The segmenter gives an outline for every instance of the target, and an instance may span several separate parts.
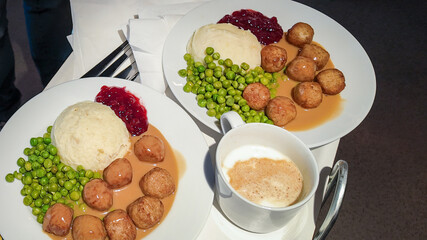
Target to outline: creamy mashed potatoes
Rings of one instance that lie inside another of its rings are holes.
[[[74,168],[81,164],[85,169],[98,170],[102,170],[117,158],[123,157],[128,151],[130,147],[130,135],[125,125],[120,118],[116,116],[113,110],[103,104],[89,101],[84,101],[67,107],[58,117],[53,125],[52,136],[53,143],[57,148],[62,162]]]
[[[234,63],[239,65],[243,62],[246,62],[252,68],[260,65],[261,61],[261,57],[260,52],[262,48],[255,35],[254,35],[248,30],[239,29],[239,28],[231,24],[225,23],[227,24],[211,24],[203,26],[194,32],[187,45],[187,52],[191,54],[196,61],[203,62],[205,55],[205,49],[208,47],[213,47],[216,52],[220,53],[222,59],[230,58]]]

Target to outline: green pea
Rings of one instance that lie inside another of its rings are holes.
[[[226,105],[229,106],[233,106],[234,102],[234,99],[232,98],[228,98],[226,101]]]
[[[14,174],[13,174],[16,179],[21,180],[23,176],[22,173],[15,171]]]
[[[65,188],[61,188],[60,191],[61,195],[65,197],[66,196],[68,195],[68,190]]]
[[[241,68],[245,70],[248,70],[249,69],[249,65],[245,62],[241,63]]]
[[[55,156],[53,160],[53,164],[57,165],[60,164],[60,158],[57,154],[57,156]],[[57,168],[59,171],[58,167]]]
[[[226,74],[226,78],[230,80],[233,80],[234,79],[236,75],[235,72],[231,71],[228,71]]]
[[[53,195],[52,199],[55,201],[59,200],[62,196],[60,192],[55,192]]]
[[[214,49],[211,47],[207,47],[205,51],[207,55],[212,55],[214,53]]]
[[[70,170],[66,172],[66,177],[67,175],[68,179],[73,179],[77,177],[76,175],[78,174],[72,169],[70,169]]]
[[[185,69],[181,69],[178,71],[178,75],[182,77],[186,77],[187,75],[187,70]]]
[[[207,92],[204,94],[204,98],[206,99],[210,99],[212,96],[212,92],[210,91],[211,92]]]
[[[101,178],[101,176],[100,172],[94,172],[94,174],[93,178]]]
[[[40,163],[36,161],[37,162],[32,162],[31,164],[31,168],[34,170],[36,170],[40,168],[41,166],[41,164]]]
[[[5,179],[6,181],[11,183],[12,182],[13,182],[15,178],[13,174],[12,173],[8,173],[5,177]]]
[[[208,64],[212,62],[213,62],[213,57],[210,55],[206,55],[208,56],[205,56],[204,60],[206,64]]]
[[[66,165],[64,165],[62,169],[63,172],[65,173],[71,170],[71,167],[70,167]]]
[[[206,105],[206,100],[205,99],[202,99],[198,100],[198,105],[201,107],[205,107]]]
[[[243,107],[242,105],[242,111],[244,112],[248,112],[249,114],[250,108],[248,105],[244,105]]]
[[[183,54],[185,55],[183,56],[185,61],[188,61],[192,59],[191,55],[189,53],[185,53],[187,54]]]
[[[23,184],[28,185],[29,185],[33,182],[33,178],[32,177],[27,175],[28,176],[26,176],[22,178]]]
[[[31,138],[30,141],[30,145],[32,146],[36,146],[38,143],[37,138]]]
[[[43,204],[49,204],[50,203],[52,199],[52,195],[50,194],[46,195],[43,199]]]
[[[19,159],[18,157],[17,164],[19,167],[23,167],[25,163],[25,159],[21,157]]]
[[[216,65],[214,62],[211,62],[207,64],[208,69],[213,69],[211,70],[215,69]]]
[[[48,136],[44,136],[43,138],[43,142],[46,144],[50,144],[51,143],[51,139],[49,134]]]
[[[43,204],[43,200],[39,198],[40,199],[36,199],[34,202],[35,206],[37,207],[41,207]]]
[[[33,190],[30,195],[32,195],[30,196],[34,199],[37,199],[40,195],[40,191],[36,189],[33,189]]]
[[[219,95],[217,99],[217,101],[219,104],[224,103],[225,103],[226,100],[224,96],[223,95]]]
[[[70,193],[70,198],[71,200],[76,201],[80,199],[80,194],[76,191],[74,191]]]
[[[36,171],[36,176],[39,178],[41,178],[45,176],[46,174],[46,170],[42,168],[38,168]]]
[[[32,214],[35,216],[39,215],[41,213],[41,209],[39,207],[36,207],[32,208]]]
[[[37,222],[41,224],[44,222],[44,214],[41,214],[37,215]]]
[[[218,59],[218,64],[220,65],[224,65],[224,60],[222,59]]]
[[[40,184],[43,186],[47,185],[49,183],[49,179],[46,177],[42,177],[40,180]]]
[[[220,58],[220,54],[218,52],[214,52],[212,56],[214,60],[219,60]]]
[[[191,92],[192,88],[193,87],[189,85],[187,81],[187,85],[186,83],[183,88],[184,92],[188,92],[187,93]]]
[[[224,65],[227,67],[231,67],[233,64],[232,60],[228,58],[224,60]]]
[[[57,148],[55,146],[51,146],[53,147],[49,148],[49,150],[48,150],[50,154],[55,155],[57,154]]]
[[[51,133],[52,127],[53,126],[48,126],[47,128],[47,132],[50,133]]]
[[[59,198],[57,201],[57,203],[61,203],[64,204],[65,203],[65,199],[63,198]]]
[[[217,114],[216,113],[215,109],[208,109],[207,114],[208,116],[213,117]]]

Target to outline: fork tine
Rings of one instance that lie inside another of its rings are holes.
[[[114,62],[106,69],[98,76],[110,77],[113,76],[114,73],[121,65],[129,56],[125,52]]]
[[[115,74],[114,78],[119,78],[126,79],[126,78],[129,74],[131,71],[133,67],[132,65],[133,63],[131,64],[126,68],[116,75]]]
[[[128,41],[125,41],[118,47],[114,50],[100,62],[91,69],[85,74],[81,78],[90,77],[98,76],[113,59],[124,49],[129,45]]]

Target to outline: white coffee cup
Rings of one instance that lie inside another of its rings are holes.
[[[261,123],[255,123],[245,124],[241,118],[236,112],[231,111],[222,115],[220,121],[224,134],[217,147],[216,154],[216,199],[221,209],[228,219],[241,228],[251,232],[262,233],[269,233],[282,227],[294,217],[298,212],[314,195],[318,185],[319,180],[317,163],[312,153],[306,145],[298,138],[287,130],[273,125]],[[230,185],[222,169],[222,164],[224,160],[231,151],[235,149],[247,145],[258,145],[272,148],[287,156],[293,161],[300,171],[303,177],[303,188],[300,196],[297,202],[287,207],[269,207],[254,203],[243,197]]]

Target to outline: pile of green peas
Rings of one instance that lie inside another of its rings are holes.
[[[51,142],[51,134],[52,126],[48,126],[46,134],[45,132],[42,137],[35,137],[30,139],[30,147],[25,148],[23,154],[27,157],[26,161],[22,156],[16,161],[20,170],[9,173],[4,177],[7,182],[12,182],[16,179],[21,181],[23,184],[21,191],[24,205],[28,206],[32,208],[32,214],[37,217],[37,222],[43,223],[44,216],[50,206],[56,203],[66,204],[73,209],[76,204],[85,209],[85,206],[81,198],[84,185],[94,178],[101,178],[101,173],[89,170],[85,170],[82,166],[78,166],[76,170],[60,161],[60,157],[57,153],[57,148]]]
[[[242,96],[243,91],[248,84],[259,82],[265,85],[269,89],[272,99],[276,94],[278,84],[279,74],[265,72],[262,68],[258,66],[253,69],[245,62],[240,65],[234,64],[232,60],[228,58],[224,60],[220,58],[220,54],[211,47],[207,47],[205,51],[205,57],[203,62],[196,62],[189,52],[184,55],[184,59],[187,64],[187,68],[179,70],[178,74],[182,77],[186,78],[186,83],[183,88],[185,92],[195,94],[198,106],[207,109],[207,115],[219,119],[223,113],[230,111],[234,111],[238,113],[246,123],[259,122],[274,124],[265,114],[264,111],[257,111],[250,108],[246,101]]]

